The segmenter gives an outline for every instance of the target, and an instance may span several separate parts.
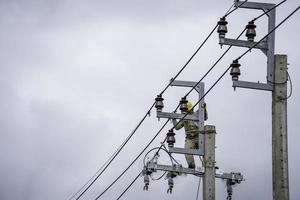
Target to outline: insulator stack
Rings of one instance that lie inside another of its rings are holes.
[[[163,99],[161,94],[159,94],[155,99],[155,107],[157,110],[157,112],[162,112],[162,110],[164,106],[163,102],[164,98]]]
[[[174,129],[170,129],[167,134],[167,139],[168,147],[174,147],[174,143],[176,142],[175,138],[175,134],[173,130]]]
[[[180,101],[180,109],[182,114],[186,114],[188,111],[188,105],[187,107],[188,100],[187,102],[186,97],[182,97]]]
[[[238,81],[239,77],[241,73],[240,72],[240,63],[239,65],[238,60],[234,60],[230,66],[231,68],[230,75],[232,76],[232,80],[237,81]]]
[[[246,27],[246,34],[245,34],[247,38],[248,41],[252,41],[253,42],[254,40],[255,35],[256,37],[256,29],[255,31],[256,25],[255,26],[254,21],[250,21]]]
[[[218,27],[217,31],[219,34],[219,43],[221,46],[221,48],[223,43],[224,45],[225,40],[225,36],[227,32],[228,32],[227,27],[228,22],[227,22],[225,17],[220,18],[220,21],[218,21]]]

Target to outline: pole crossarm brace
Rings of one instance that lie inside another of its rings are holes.
[[[233,81],[233,87],[237,87],[244,88],[253,89],[269,91],[273,91],[273,85],[271,84],[259,83],[244,81]]]
[[[199,121],[198,113],[197,112],[194,114],[193,115],[189,114],[185,116],[185,114],[174,113],[162,112],[157,112],[157,117],[160,118],[176,119],[182,119],[184,118],[186,120]]]
[[[277,4],[264,3],[256,2],[252,2],[246,1],[248,2],[240,1],[235,0],[235,7],[243,8],[254,9],[261,9],[265,11],[266,10],[268,10],[274,7]]]
[[[204,151],[201,149],[193,149],[179,148],[175,147],[173,148],[169,147],[169,152],[172,153],[180,154],[195,155],[202,156],[204,155]]]
[[[197,82],[190,81],[186,81],[176,80],[171,79],[170,82],[171,82],[171,86],[186,87],[194,87],[197,83],[197,87],[196,85],[195,90],[199,93],[201,93],[201,88],[204,88],[204,83],[200,82],[198,85]]]
[[[259,49],[266,55],[267,55],[268,45],[267,46],[267,41],[265,40],[261,42],[256,45],[256,42],[249,41],[245,40],[238,40],[234,39],[224,38],[224,42],[221,44],[225,45],[236,46],[240,47],[253,48],[251,47],[258,49]]]

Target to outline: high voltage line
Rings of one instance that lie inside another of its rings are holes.
[[[300,9],[300,6],[299,6],[291,13],[267,34],[257,42],[240,56],[235,60],[237,60],[241,59],[243,57],[249,52],[263,40],[269,36],[272,33],[279,27],[294,14]],[[201,101],[211,90],[224,76],[227,73],[230,68],[229,66],[210,88],[204,95],[203,97],[199,99],[195,105],[194,104],[193,108],[201,102]],[[136,177],[125,190],[121,194],[118,198],[119,199],[124,195],[137,179],[137,177]],[[177,124],[184,119],[187,115],[186,113],[180,120]],[[96,198],[97,200],[101,195]],[[260,16],[257,18],[255,18],[255,20],[259,18]],[[280,3],[280,4],[284,2],[284,1]],[[176,125],[172,127],[174,128]],[[277,4],[276,8],[278,6]],[[242,34],[244,32],[243,30]],[[103,191],[102,195],[104,193]],[[273,7],[272,9],[274,9]]]
[[[155,104],[154,102],[148,111],[133,131],[126,139],[117,150],[108,160],[86,184],[75,194],[69,199],[71,199],[79,193],[87,184],[89,182],[94,178],[96,174],[98,174],[96,177],[89,185],[77,198],[78,200],[90,187],[100,176],[107,168],[123,148],[133,135],[143,122],[154,106]],[[206,42],[218,26],[216,25],[200,46],[187,62],[170,82],[166,87],[160,94],[163,94],[168,88],[172,83],[180,74],[190,62]],[[169,120],[166,121],[166,122],[157,134],[146,147],[132,163],[110,186],[102,193],[97,197],[97,199],[101,196],[120,178],[132,165],[153,141],[165,126],[168,122]],[[293,12],[285,19],[257,43],[253,46],[250,48],[239,57],[236,60],[240,59],[245,55],[260,42],[273,32],[277,28],[282,24],[299,9],[299,7]],[[200,80],[185,96],[185,97],[189,95],[191,92],[204,78],[215,66],[223,57],[229,50],[232,47],[230,46],[224,53],[202,78]],[[227,72],[230,68],[231,67],[229,67],[208,91],[193,107],[195,107],[209,92],[221,79]],[[267,13],[268,12],[266,12],[261,15],[253,19],[253,21],[257,20],[259,18]],[[284,2],[287,0],[285,0],[278,4],[271,9],[271,10],[278,6]],[[239,7],[236,7],[233,11],[226,14],[225,16],[227,16]],[[128,190],[130,186],[122,193],[121,197],[127,190]],[[245,30],[245,28],[242,33],[238,36],[238,38],[242,35]],[[178,123],[186,117],[186,115],[178,122]],[[177,107],[175,111],[176,111],[178,107]],[[131,185],[132,185],[134,181],[133,181]]]
[[[121,151],[142,124],[147,117],[149,115],[155,104],[155,101],[150,107],[139,123],[120,146],[105,163],[85,184],[71,197],[68,199],[70,200],[74,198],[85,186],[86,188],[80,194],[76,199],[77,200],[92,186],[97,179],[101,176],[111,163]],[[183,66],[162,91],[160,94],[161,95],[169,88],[172,83],[182,72],[196,55],[199,51],[201,49],[217,28],[218,24],[216,24],[214,28],[213,28],[205,39],[197,49],[194,53]],[[248,1],[249,0],[247,0],[230,12],[229,11],[223,16],[225,17],[229,15],[234,11],[244,4],[244,3]],[[89,185],[88,183],[94,178],[94,179]]]

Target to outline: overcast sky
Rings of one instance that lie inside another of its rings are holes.
[[[93,0],[26,0],[0,0],[0,100],[0,138],[0,200],[40,200],[67,199],[75,193],[97,170],[110,156],[131,132],[153,102],[155,97],[178,71],[205,38],[219,19],[233,5],[233,0],[220,1],[140,0],[117,1]],[[234,188],[234,199],[250,200],[255,199],[263,200],[272,198],[271,119],[271,92],[240,89],[233,92],[231,78],[228,74],[209,94],[206,99],[209,117],[207,124],[215,125],[218,133],[216,137],[216,152],[217,166],[225,172],[238,171],[242,173],[246,180]],[[288,102],[289,176],[290,180],[290,200],[300,199],[299,147],[300,89],[299,23],[300,17],[299,11],[276,31],[276,46],[275,53],[288,55],[289,71],[293,84],[293,93]],[[86,194],[83,199],[94,199],[122,172],[157,132],[165,120],[157,121],[153,111],[125,149]],[[170,199],[175,200],[196,199],[198,178],[191,176],[176,177],[173,195],[167,194],[167,181],[163,179],[155,182],[151,182],[148,193],[143,191],[143,179],[139,178],[128,192],[124,195],[122,199]],[[220,49],[218,43],[218,37],[216,32],[178,79],[183,80],[198,81],[227,47]],[[241,60],[242,80],[265,82],[266,70],[266,57],[259,50],[253,50]],[[235,38],[248,22],[262,11],[239,9],[227,18],[229,31],[227,37]],[[107,191],[102,199],[115,199],[134,178],[143,166],[141,158],[112,189]],[[234,47],[204,81],[207,90],[230,63],[247,49]],[[165,111],[173,111],[179,100],[189,90],[171,87],[165,94]],[[298,0],[289,0],[277,9],[277,24],[300,4]],[[257,20],[257,40],[267,34],[267,17]],[[216,180],[217,200],[226,199],[226,190],[224,181]],[[184,146],[184,131],[176,132],[177,146]],[[158,146],[171,126],[170,123],[151,147]],[[182,155],[174,156],[185,165],[185,160]],[[195,101],[197,96],[194,92],[189,99]],[[265,0],[270,3],[279,1]]]

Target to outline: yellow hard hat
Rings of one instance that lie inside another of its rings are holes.
[[[188,102],[187,105],[188,111],[192,110],[193,106],[194,105],[190,102]]]

